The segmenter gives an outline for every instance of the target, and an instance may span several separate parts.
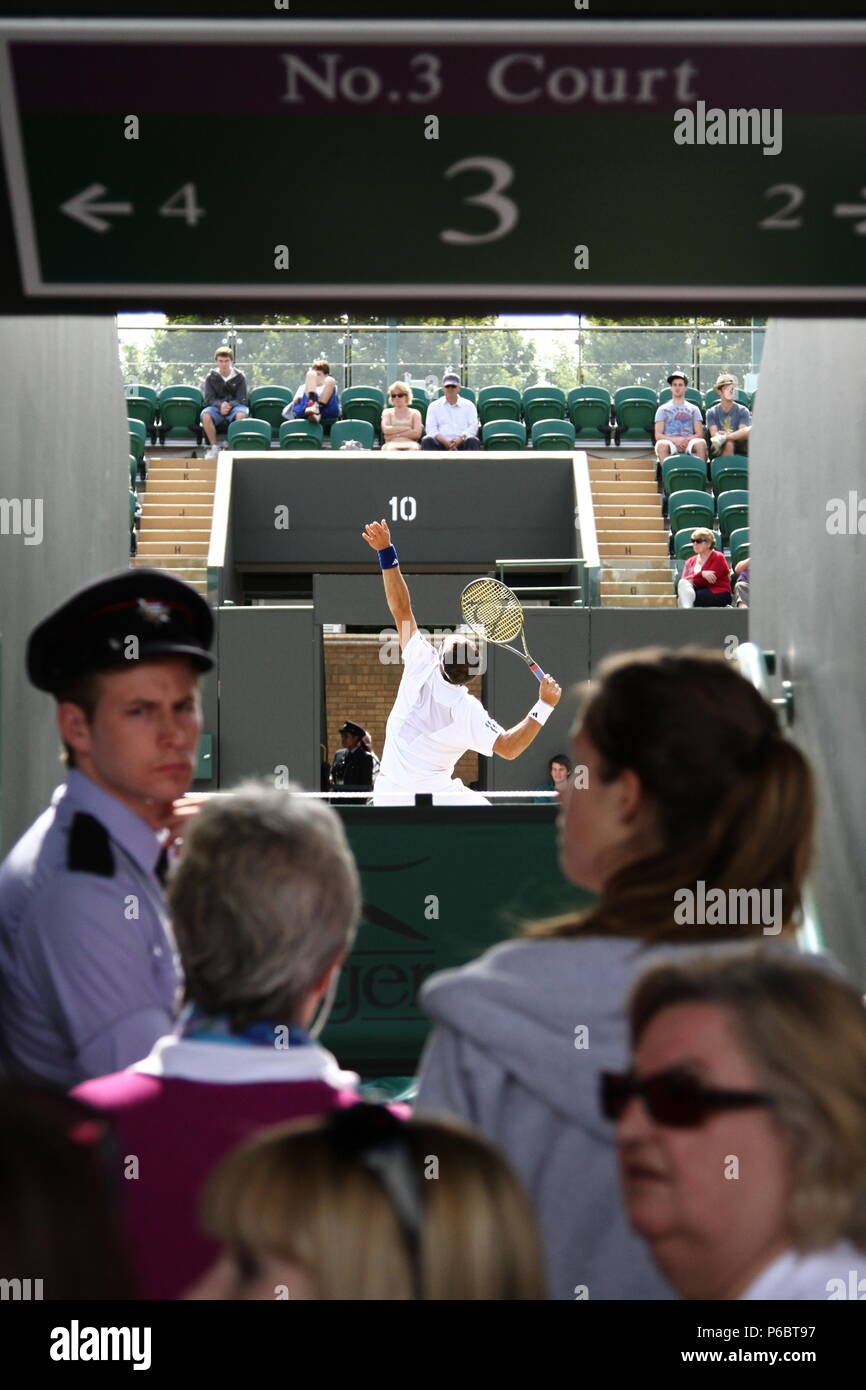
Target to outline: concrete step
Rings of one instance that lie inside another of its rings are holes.
[[[659,581],[648,582],[646,581],[633,584],[624,584],[620,582],[610,583],[602,582],[600,586],[601,597],[612,597],[618,594],[629,596],[639,595],[650,596],[664,595],[673,593],[672,581],[669,577],[667,582]]]
[[[602,599],[602,606],[609,607],[652,608],[677,608],[677,597],[671,593],[667,596],[649,596],[635,595],[619,596],[614,599]]]
[[[209,527],[212,516],[212,507],[205,502],[194,504],[190,504],[185,501],[171,502],[153,502],[149,495],[145,494],[142,503],[144,511],[147,516],[161,519],[194,520],[200,521]]]
[[[207,586],[207,566],[177,564],[174,557],[166,557],[165,563],[159,564],[155,567],[162,568],[200,589],[201,592],[206,592]],[[144,558],[139,554],[132,562],[133,566],[143,565],[152,566],[155,562],[150,558]]]
[[[184,494],[188,500],[200,497],[212,501],[214,488],[213,480],[205,477],[201,478],[179,479],[166,479],[155,477],[148,480],[148,484],[144,494],[148,499],[152,498],[154,493],[167,494]]]
[[[142,518],[142,522],[140,530],[140,539],[155,543],[159,542],[168,547],[180,543],[194,542],[208,544],[210,537],[210,529],[198,528],[165,527],[163,518],[148,518],[145,513]]]
[[[205,562],[209,547],[209,541],[178,541],[162,539],[149,539],[146,534],[142,531],[139,538],[138,549],[139,554],[173,556],[201,557],[200,564]]]
[[[597,518],[622,518],[626,517],[630,520],[652,520],[661,519],[660,509],[647,504],[647,502],[635,503],[629,506],[625,506],[610,502],[596,503],[595,512]]]
[[[213,493],[209,491],[179,489],[167,490],[162,485],[155,482],[139,494],[143,504],[156,504],[176,507],[181,506],[197,506],[207,508],[208,512],[212,512],[213,504]]]
[[[171,467],[161,468],[157,466],[150,466],[148,470],[148,481],[163,483],[169,481],[180,481],[186,483],[196,481],[206,483],[212,486],[215,482],[216,474],[214,470],[198,469],[199,468],[181,469]]]
[[[609,537],[599,541],[599,551],[601,559],[613,563],[619,560],[629,560],[635,558],[643,559],[647,557],[660,558],[668,556],[667,541],[613,541]]]
[[[610,583],[628,586],[634,583],[654,582],[670,582],[672,573],[670,561],[659,559],[654,565],[648,560],[641,561],[640,567],[629,568],[625,566],[603,566],[601,572],[601,584]]]
[[[622,482],[618,483],[612,480],[607,480],[592,485],[592,492],[595,502],[634,499],[660,498],[660,494],[656,484],[650,480],[638,482]]]
[[[596,523],[596,529],[599,542],[611,543],[616,542],[628,543],[633,540],[649,541],[666,537],[667,533],[664,529],[660,519],[653,523],[648,522],[633,527],[621,525],[612,519],[608,522],[602,521]]]

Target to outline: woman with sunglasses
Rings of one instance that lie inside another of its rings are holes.
[[[678,606],[686,608],[695,607],[716,607],[731,606],[730,568],[723,552],[715,550],[715,537],[710,529],[697,527],[692,534],[693,554],[686,559],[681,577],[678,584]]]
[[[389,398],[392,405],[383,410],[381,418],[381,430],[384,442],[382,448],[387,451],[404,450],[420,450],[420,442],[423,432],[423,425],[420,411],[409,406],[409,389],[403,382],[394,382],[389,388]]]
[[[251,1139],[222,1162],[210,1179],[203,1203],[204,1228],[223,1246],[223,1254],[186,1297],[197,1300],[537,1300],[545,1297],[538,1237],[529,1203],[507,1164],[479,1135],[453,1123],[400,1121],[382,1107],[362,1104],[335,1113],[323,1123],[276,1127]]]
[[[686,1300],[794,1300],[863,1297],[866,1292],[866,1013],[856,990],[811,965],[759,950],[738,952],[727,960],[682,962],[653,969],[638,984],[629,1007],[634,1062],[630,1073],[602,1077],[602,1108],[616,1122],[621,1182],[630,1224],[645,1238],[661,1271]]]
[[[775,710],[727,659],[698,648],[650,649],[607,659],[586,697],[569,752],[582,776],[567,779],[559,824],[560,860],[566,878],[597,896],[590,907],[529,928],[523,939],[499,945],[468,966],[433,976],[421,989],[421,1002],[436,1024],[422,1062],[417,1111],[448,1111],[472,1121],[503,1151],[528,1189],[546,1246],[551,1293],[554,1298],[653,1299],[674,1296],[626,1222],[617,1181],[613,1127],[598,1115],[597,1094],[600,1072],[625,1068],[628,1049],[625,1002],[637,974],[664,956],[684,957],[696,949],[722,951],[738,938],[786,940],[790,934],[811,852],[814,812],[813,776],[800,750],[781,735]],[[774,904],[773,922],[728,891],[754,888],[759,905]],[[705,910],[712,889],[721,889],[729,912]]]

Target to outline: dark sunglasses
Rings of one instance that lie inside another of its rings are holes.
[[[391,392],[390,395],[391,398],[407,398],[406,393],[402,392]]]
[[[600,1101],[602,1112],[609,1120],[618,1121],[629,1102],[636,1095],[641,1097],[651,1117],[660,1124],[677,1128],[697,1127],[714,1111],[772,1104],[770,1096],[756,1092],[723,1090],[704,1087],[694,1078],[678,1070],[667,1070],[641,1080],[630,1073],[602,1072],[600,1079]]]
[[[705,537],[693,537],[690,542],[694,544],[699,543],[708,543],[707,538]]]

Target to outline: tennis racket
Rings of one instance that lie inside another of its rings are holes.
[[[540,684],[546,674],[533,659],[528,650],[523,630],[524,618],[522,607],[516,595],[500,581],[490,578],[479,578],[465,587],[461,595],[461,607],[465,622],[488,641],[504,647],[526,662]],[[522,652],[510,644],[519,634],[523,648]]]

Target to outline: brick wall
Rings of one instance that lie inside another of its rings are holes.
[[[340,746],[338,730],[346,719],[359,723],[370,732],[375,753],[381,758],[384,742],[386,721],[394,700],[402,671],[402,662],[380,662],[380,651],[393,653],[397,643],[386,649],[377,634],[342,635],[325,633],[324,637],[325,685],[329,759],[333,761],[334,753]],[[458,762],[453,773],[467,785],[477,778],[479,757],[476,753],[467,753]],[[481,699],[481,679],[479,675],[469,686],[470,692]]]

